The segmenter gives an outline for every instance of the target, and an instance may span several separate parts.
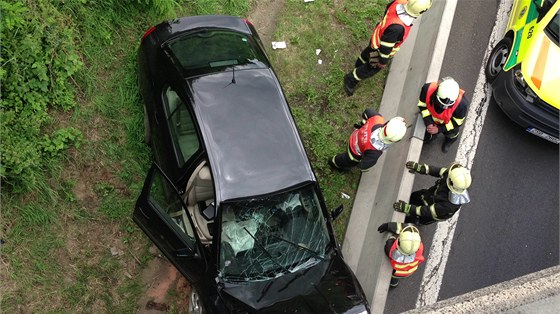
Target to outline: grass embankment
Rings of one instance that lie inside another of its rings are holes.
[[[148,260],[154,256],[147,251],[151,244],[129,217],[151,159],[150,151],[142,142],[142,111],[136,85],[136,50],[144,31],[162,20],[189,14],[224,14],[245,16],[255,1],[200,0],[174,5],[167,1],[39,1],[24,1],[15,9],[2,0],[2,52],[3,72],[10,61],[12,77],[1,71],[3,90],[16,79],[22,79],[15,86],[23,94],[39,96],[63,90],[59,98],[42,99],[39,107],[32,97],[20,97],[21,103],[7,103],[11,98],[2,93],[2,140],[3,144],[1,236],[5,243],[1,245],[0,292],[0,308],[4,313],[22,312],[27,313],[136,312],[138,299],[145,289],[139,276]],[[356,171],[349,174],[332,173],[326,162],[327,158],[345,149],[348,136],[363,109],[369,106],[377,108],[382,92],[383,74],[364,82],[353,97],[347,99],[341,87],[343,74],[350,70],[357,55],[366,43],[374,21],[382,14],[385,4],[381,1],[343,1],[339,4],[323,1],[308,2],[287,0],[279,18],[274,40],[287,41],[288,49],[268,51],[284,88],[330,209],[343,203],[347,211],[336,223],[337,237],[341,240],[353,200],[341,199],[341,191],[353,197],[359,175]],[[39,121],[29,127],[32,131],[13,128],[22,112]],[[32,85],[24,86],[33,79],[35,74],[42,84],[33,95]],[[27,54],[17,50],[26,34],[28,47]],[[28,74],[26,69],[40,69]],[[65,69],[66,76],[56,74]],[[323,50],[318,57],[315,49]],[[35,65],[29,58],[37,58]],[[13,162],[6,170],[7,161]],[[30,43],[34,37],[39,43]]]

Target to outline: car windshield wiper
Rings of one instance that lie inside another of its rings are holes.
[[[325,260],[325,258],[316,252],[300,244],[296,243],[275,235],[272,235],[272,238],[273,237],[280,240],[290,244],[298,248],[303,249],[307,251],[312,253],[314,256],[322,260]]]
[[[272,256],[260,242],[248,231],[246,227],[243,227],[244,230],[253,238],[255,242],[259,247],[271,261],[285,271],[285,273],[290,273],[290,272],[287,268],[283,266],[275,260]]]

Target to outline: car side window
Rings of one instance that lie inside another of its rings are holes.
[[[149,201],[153,206],[176,231],[181,233],[185,237],[190,248],[196,250],[194,230],[190,221],[187,215],[187,211],[183,204],[180,197],[160,172],[155,172],[150,188]]]
[[[170,131],[177,155],[178,160],[181,167],[200,149],[200,142],[197,133],[196,128],[188,108],[175,91],[170,86],[165,90],[164,94],[166,109],[166,118],[170,127]]]

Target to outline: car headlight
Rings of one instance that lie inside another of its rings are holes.
[[[514,81],[515,85],[522,95],[528,102],[533,103],[537,96],[529,86],[527,85],[520,69],[516,69],[514,72]]]

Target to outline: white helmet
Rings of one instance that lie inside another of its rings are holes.
[[[416,18],[426,11],[430,8],[432,4],[432,0],[408,0],[408,1],[405,5],[405,10],[407,14],[411,16]]]
[[[469,170],[464,167],[460,164],[455,162],[449,167],[449,171],[447,179],[447,185],[450,190],[454,193],[460,194],[470,187],[472,180],[471,175]]]
[[[397,241],[397,247],[398,251],[405,255],[409,255],[413,254],[417,252],[420,246],[421,242],[421,238],[418,229],[414,226],[410,225],[405,227],[404,227],[399,236]]]
[[[388,144],[400,141],[404,136],[406,132],[407,128],[405,119],[401,117],[395,117],[387,121],[384,125],[379,132],[379,138],[383,143]]]
[[[459,91],[460,91],[458,83],[454,79],[450,77],[444,77],[438,86],[437,93],[437,99],[444,108],[452,106],[455,102],[459,95]]]

